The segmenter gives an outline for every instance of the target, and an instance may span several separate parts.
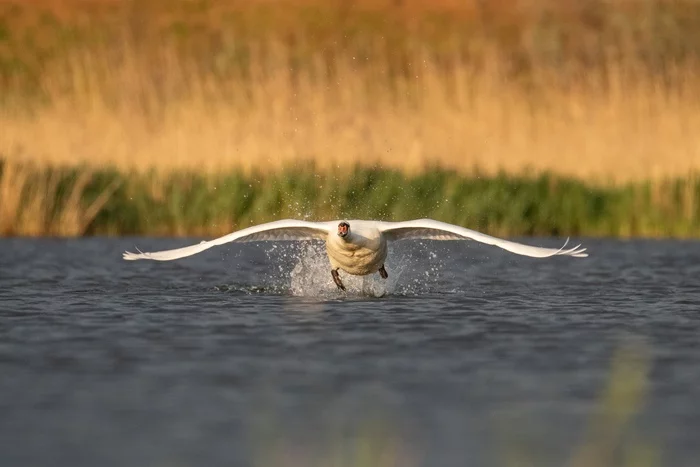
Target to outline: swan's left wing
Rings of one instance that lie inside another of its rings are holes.
[[[296,220],[280,220],[243,229],[210,241],[204,241],[198,244],[176,249],[153,252],[141,252],[137,253],[125,252],[122,259],[133,260],[147,259],[161,261],[167,261],[193,255],[215,246],[234,241],[242,242],[272,240],[325,240],[334,223],[319,223]]]
[[[532,257],[543,258],[558,255],[564,255],[576,257],[587,257],[588,255],[580,245],[570,249],[564,249],[568,241],[559,249],[532,246],[506,240],[491,236],[459,226],[430,219],[421,219],[402,222],[378,222],[378,228],[386,237],[390,241],[406,239],[458,240],[464,240],[468,239],[491,245],[497,246],[513,253]]]

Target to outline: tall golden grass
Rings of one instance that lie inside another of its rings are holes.
[[[82,164],[137,169],[217,171],[230,168],[274,170],[312,160],[321,170],[364,163],[415,172],[437,165],[466,173],[546,171],[602,183],[685,176],[700,166],[700,73],[700,26],[700,9],[676,0],[626,1],[497,1],[409,0],[402,2],[284,0],[209,2],[146,0],[139,2],[94,0],[35,0],[31,3],[0,1],[0,94],[0,156],[9,160],[29,159],[41,165]]]
[[[700,39],[700,7],[670,0],[615,2],[597,1],[467,2],[411,0],[396,8],[364,1],[321,4],[316,0],[241,2],[39,0],[29,3],[0,0],[0,158],[7,169],[0,171],[0,233],[38,235],[48,233],[74,235],[85,232],[95,216],[94,193],[84,197],[88,179],[70,185],[76,194],[55,201],[51,177],[32,176],[54,166],[84,166],[79,177],[91,177],[94,169],[113,167],[124,173],[158,171],[163,191],[173,170],[203,174],[240,173],[249,176],[303,167],[331,176],[360,165],[398,169],[411,176],[439,167],[470,176],[548,172],[583,180],[592,185],[621,185],[630,182],[652,182],[649,201],[642,183],[634,190],[642,205],[675,215],[685,236],[693,232],[697,210],[696,176],[700,167]],[[665,221],[650,218],[646,234],[658,234]],[[191,225],[178,233],[207,231],[208,227]],[[97,183],[104,189],[102,207],[114,188]],[[682,194],[667,179],[681,180]]]
[[[604,66],[565,81],[555,72],[533,70],[528,83],[514,82],[503,60],[495,54],[477,64],[464,61],[459,55],[438,58],[428,48],[417,44],[406,58],[411,67],[400,72],[390,69],[391,51],[377,40],[369,57],[339,53],[311,55],[304,67],[294,67],[295,49],[281,41],[248,47],[247,65],[220,78],[186,59],[166,43],[154,53],[142,54],[136,44],[125,42],[117,49],[84,48],[70,52],[67,59],[47,66],[39,78],[45,102],[38,106],[19,101],[0,107],[0,153],[9,160],[28,159],[41,164],[88,164],[126,169],[194,170],[215,171],[231,168],[275,170],[312,160],[321,169],[353,166],[358,162],[416,172],[437,165],[466,173],[545,171],[605,183],[686,175],[700,168],[700,83],[695,68],[687,65],[667,72],[662,77],[643,72],[633,64],[610,60]]]

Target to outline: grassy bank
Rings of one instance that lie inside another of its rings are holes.
[[[366,217],[396,219],[429,216],[502,235],[543,234],[697,237],[700,153],[700,3],[663,0],[616,2],[407,0],[400,2],[289,0],[211,2],[207,1],[0,0],[0,160],[4,160],[0,182],[0,235],[152,234],[157,235],[216,235],[254,223],[285,217]]]
[[[506,173],[519,177],[528,170],[596,182],[621,184],[687,176],[700,170],[700,85],[698,81],[700,54],[700,4],[664,1],[601,2],[518,2],[493,2],[407,1],[404,8],[372,7],[373,2],[205,2],[178,1],[110,2],[95,0],[35,1],[31,3],[1,0],[0,55],[0,158],[46,166],[86,164],[129,171],[240,171],[248,175],[310,162],[321,172],[377,165],[415,175],[434,165],[466,175]]]
[[[259,172],[248,175],[235,171],[207,176],[196,172],[168,173],[127,173],[114,170],[39,168],[5,161],[0,168],[0,235],[191,235],[214,236],[253,224],[288,217],[319,220],[341,218],[370,218],[390,220],[430,217],[499,235],[671,236],[687,237],[700,235],[700,180],[693,178],[601,188],[579,181],[551,175],[523,176],[465,176],[438,168],[411,177],[394,170],[357,167],[350,171],[316,172],[312,166],[291,168],[278,172]]]

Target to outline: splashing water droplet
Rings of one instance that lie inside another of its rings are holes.
[[[389,260],[385,266],[389,276],[386,280],[381,278],[378,273],[366,276],[355,276],[339,271],[347,292],[338,290],[331,276],[331,269],[323,243],[291,243],[271,244],[264,250],[268,260],[272,266],[262,282],[256,279],[254,284],[233,284],[216,286],[215,290],[236,294],[290,295],[300,297],[311,297],[321,299],[335,299],[347,297],[358,297],[413,296],[433,293],[440,290],[440,275],[445,266],[443,259],[427,246],[418,242],[410,246],[398,248],[389,247]],[[424,270],[416,269],[416,262],[423,264]],[[424,263],[426,255],[430,260]]]
[[[290,290],[291,294],[296,296],[335,297],[346,295],[351,296],[359,296],[382,297],[393,292],[396,287],[397,281],[401,272],[386,266],[390,279],[384,280],[377,274],[365,276],[354,276],[340,271],[341,278],[346,288],[346,292],[339,291],[333,281],[331,274],[331,268],[326,253],[322,247],[308,245],[301,253],[291,273],[291,279]]]

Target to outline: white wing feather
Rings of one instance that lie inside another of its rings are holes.
[[[208,241],[204,241],[198,244],[176,249],[153,252],[144,252],[134,253],[126,251],[123,255],[124,260],[134,260],[147,259],[161,261],[168,261],[196,254],[215,246],[235,241],[241,242],[275,240],[325,240],[334,223],[319,223],[296,220],[281,220],[251,227]]]
[[[421,219],[403,222],[378,222],[378,227],[381,232],[386,235],[388,240],[419,239],[448,240],[461,240],[470,239],[483,243],[496,246],[516,254],[539,258],[543,258],[558,255],[564,255],[576,257],[587,257],[586,249],[579,246],[564,251],[564,247],[568,244],[568,237],[564,246],[558,249],[532,246],[506,240],[491,236],[459,226],[430,219]]]

